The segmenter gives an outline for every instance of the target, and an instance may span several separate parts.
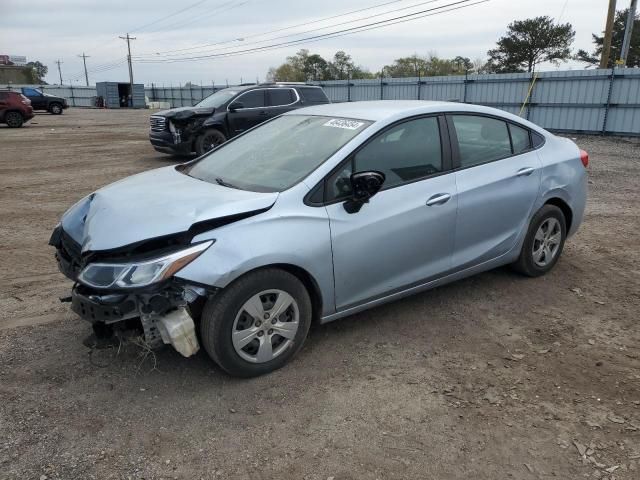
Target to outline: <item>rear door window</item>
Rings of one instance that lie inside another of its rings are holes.
[[[506,122],[492,118],[474,115],[451,115],[458,141],[461,168],[469,167],[508,157],[512,154],[509,132]]]
[[[268,89],[269,101],[269,106],[283,106],[291,104],[295,102],[296,100],[295,94],[292,89],[287,89],[284,88],[280,89]]]

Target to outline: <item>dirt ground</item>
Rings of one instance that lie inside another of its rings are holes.
[[[502,268],[314,329],[300,355],[286,367],[270,375],[251,380],[237,380],[224,375],[203,352],[188,360],[168,348],[149,356],[134,346],[90,354],[81,342],[91,329],[57,299],[68,294],[71,284],[58,271],[47,239],[62,213],[79,198],[101,186],[131,174],[179,161],[153,151],[147,139],[147,111],[68,110],[61,116],[39,115],[23,129],[0,128],[0,258],[0,479],[126,479],[131,478],[314,479],[640,479],[640,141],[617,138],[578,137],[577,143],[591,153],[590,197],[586,219],[579,233],[568,242],[562,259],[551,275],[528,280]]]

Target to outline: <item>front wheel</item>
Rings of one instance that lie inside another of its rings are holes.
[[[202,156],[204,154],[220,145],[226,141],[226,138],[224,134],[218,130],[214,129],[206,130],[198,136],[195,142],[195,149],[198,156]]]
[[[13,111],[7,113],[5,117],[5,122],[9,128],[18,128],[22,126],[24,122],[23,116],[18,112]]]
[[[61,105],[58,103],[52,103],[49,108],[50,113],[57,115],[62,114],[63,110],[62,105]]]
[[[543,275],[550,271],[556,264],[562,252],[566,237],[566,222],[565,217],[561,209],[553,205],[544,205],[533,217],[518,260],[513,265],[514,269],[527,276],[534,277]]]
[[[200,327],[203,346],[213,360],[230,375],[241,377],[252,377],[268,373],[285,365],[302,347],[311,324],[312,312],[310,297],[305,287],[294,275],[280,269],[264,269],[247,274],[234,282],[206,302],[202,315]]]

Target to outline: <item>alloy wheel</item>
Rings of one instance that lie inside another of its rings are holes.
[[[558,253],[562,240],[562,229],[560,223],[556,218],[551,217],[543,221],[535,234],[532,251],[534,264],[539,267],[544,268],[552,262]]]

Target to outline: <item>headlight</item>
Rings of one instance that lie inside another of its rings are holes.
[[[78,276],[78,281],[89,286],[99,288],[110,288],[114,287],[127,288],[143,287],[160,282],[169,278],[196,258],[215,242],[210,240],[158,258],[138,262],[126,263],[93,263],[86,266]]]

